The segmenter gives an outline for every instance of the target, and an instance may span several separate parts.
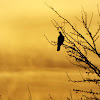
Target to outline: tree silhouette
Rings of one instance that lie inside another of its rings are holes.
[[[67,73],[67,75],[69,79],[69,81],[74,82],[74,83],[77,82],[93,82],[99,86],[100,88],[100,67],[96,65],[93,61],[90,60],[88,56],[89,56],[89,52],[90,53],[98,57],[99,60],[100,58],[100,52],[98,50],[96,43],[99,38],[100,28],[100,24],[98,21],[98,28],[96,32],[95,31],[95,35],[90,29],[93,16],[93,12],[90,19],[88,22],[87,13],[83,10],[85,9],[82,9],[81,16],[81,21],[80,19],[76,17],[79,22],[83,24],[83,28],[85,29],[85,35],[82,33],[78,31],[77,27],[73,25],[65,18],[58,13],[53,7],[46,4],[49,8],[53,10],[58,16],[59,17],[63,20],[61,24],[61,26],[54,18],[52,21],[53,24],[56,29],[61,31],[64,37],[64,43],[62,45],[66,50],[68,60],[74,65],[75,65],[84,69],[86,69],[86,73],[88,74],[93,73],[91,74],[95,74],[98,76],[94,79],[86,78],[85,80],[82,75],[81,75],[83,79],[84,80],[77,80],[79,81],[73,80],[71,79]],[[89,91],[73,89],[73,91],[76,91],[76,93],[80,92],[89,93],[93,95],[95,97],[91,98],[93,97],[90,98],[85,95],[84,96],[87,100],[89,99],[98,100],[98,97],[97,99],[96,95],[100,95],[100,93],[96,92],[96,93],[91,90]],[[57,44],[57,42],[53,41],[49,41],[47,37],[45,36],[47,40],[48,40],[50,44],[56,46]],[[69,25],[71,28],[70,32],[67,32],[65,28],[66,25]],[[97,5],[98,16],[100,20],[100,15],[99,6]],[[69,100],[70,100],[70,98],[66,98]],[[89,39],[86,38],[89,37]],[[62,25],[63,23],[63,27]],[[80,99],[82,100],[82,98]]]

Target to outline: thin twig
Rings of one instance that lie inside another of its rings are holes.
[[[50,99],[53,100],[53,99],[49,93],[49,95]]]

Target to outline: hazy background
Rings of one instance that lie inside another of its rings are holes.
[[[51,40],[57,40],[58,34],[57,30],[54,27],[51,22],[53,18],[59,21],[59,19],[55,13],[45,5],[44,1],[48,4],[53,6],[60,14],[66,18],[72,23],[78,25],[81,32],[80,26],[81,27],[79,22],[75,19],[75,16],[81,18],[81,15],[82,5],[88,14],[88,18],[90,18],[93,11],[94,15],[94,19],[91,28],[91,30],[95,33],[96,31],[98,19],[97,14],[97,4],[99,4],[100,6],[99,0],[0,0],[0,96],[1,95],[3,100],[6,99],[11,98],[11,100],[28,100],[28,90],[27,85],[29,86],[32,94],[33,99],[38,100],[45,100],[50,99],[48,95],[49,94],[54,97],[54,100],[62,100],[66,99],[67,96],[69,96],[69,90],[70,90],[74,87],[78,88],[78,84],[73,84],[68,82],[67,79],[66,73],[67,71],[71,77],[77,79],[77,77],[81,78],[80,74],[79,74],[78,70],[82,70],[78,68],[69,63],[66,57],[66,54],[64,49],[61,49],[60,53],[59,51],[58,53],[56,47],[53,46],[48,43],[44,36],[44,33]],[[80,85],[79,88],[89,88],[88,85],[84,87],[84,83],[81,87]],[[95,58],[94,58],[97,65],[99,63],[97,59]],[[97,45],[99,49],[100,48],[99,43],[100,41],[98,41]],[[93,58],[92,54],[90,58]],[[97,89],[95,86],[95,90]]]

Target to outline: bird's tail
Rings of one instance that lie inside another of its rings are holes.
[[[57,51],[60,51],[60,45],[57,46]]]

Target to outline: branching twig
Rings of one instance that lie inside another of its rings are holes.
[[[26,87],[28,87],[29,95],[29,100],[32,100],[32,98],[29,86]]]
[[[49,93],[49,95],[50,99],[53,100],[53,99]]]
[[[92,90],[88,91],[81,90],[75,89],[72,90],[76,92],[76,93],[81,92],[87,93],[95,95],[100,95],[100,93],[94,92]]]

